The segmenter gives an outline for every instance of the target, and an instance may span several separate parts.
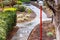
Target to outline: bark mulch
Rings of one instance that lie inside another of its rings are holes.
[[[17,20],[17,23],[21,23],[33,21],[31,20],[35,19],[36,15],[35,12],[32,11],[29,17],[26,17],[29,19],[19,20]],[[24,19],[22,18],[24,18],[26,14],[29,14],[26,12],[19,12],[18,10],[17,15],[17,17],[20,13],[21,14],[25,15],[23,17],[19,17],[20,18]],[[17,18],[18,19],[18,16]]]
[[[39,3],[34,3],[37,1],[31,1],[31,4],[37,7],[38,8],[40,8],[38,4]]]
[[[45,6],[43,6],[43,10],[46,14],[48,18],[52,18],[53,12],[49,7]]]
[[[43,5],[43,10],[46,14],[48,18],[52,18],[53,12],[50,8],[46,6],[45,8]],[[37,2],[35,1],[31,1],[31,4],[35,6],[40,9],[40,8]]]
[[[43,22],[42,33],[42,40],[52,40],[56,38],[55,33],[55,28],[53,24],[51,22],[47,21],[45,22]],[[28,38],[28,40],[40,40],[40,27],[39,29],[40,25],[39,24],[36,26],[35,27],[30,34]],[[45,33],[50,32],[48,31],[53,32],[53,35],[51,36],[47,36],[47,34]]]
[[[19,28],[18,27],[14,27],[9,33],[7,36],[7,39],[5,40],[11,40],[14,35],[15,35]]]

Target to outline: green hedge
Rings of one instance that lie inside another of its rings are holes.
[[[0,19],[0,40],[6,40],[6,36],[7,30],[7,26],[6,22]]]
[[[19,1],[26,2],[30,2],[30,0],[17,0]]]
[[[12,29],[16,24],[16,12],[14,11],[6,11],[4,12],[0,12],[0,40],[6,40],[6,37],[10,30],[12,30]]]
[[[21,5],[22,5],[22,2],[20,1],[16,1],[16,4]]]

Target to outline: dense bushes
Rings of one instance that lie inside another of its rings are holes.
[[[6,36],[7,26],[6,22],[1,19],[0,20],[0,40],[6,40]]]
[[[22,5],[24,3],[28,3],[26,4],[30,3],[30,0],[2,0],[4,1],[0,2],[0,6],[4,7],[5,6],[12,6],[18,4],[18,5]]]
[[[26,8],[23,6],[19,6],[19,10],[20,12],[24,12]]]
[[[24,12],[26,8],[25,6],[21,5],[15,5],[12,7],[17,8],[17,11]]]
[[[2,0],[4,1],[0,2],[1,6],[4,6],[12,4],[11,3],[11,1],[9,0]]]
[[[13,29],[12,28],[16,25],[16,13],[17,12],[8,10],[6,11],[0,12],[0,40],[6,40],[6,37],[9,31]]]
[[[30,2],[30,0],[20,0],[18,1],[26,2]]]
[[[22,5],[22,2],[20,1],[16,1],[16,4],[21,5]]]

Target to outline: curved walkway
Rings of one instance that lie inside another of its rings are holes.
[[[17,26],[19,26],[21,28],[17,31],[16,35],[12,38],[12,40],[27,40],[28,37],[29,35],[32,30],[38,24],[39,24],[40,21],[40,12],[39,11],[41,11],[37,7],[33,6],[33,5],[27,6],[27,7],[31,8],[36,13],[37,16],[36,17],[31,23],[28,24],[25,23],[24,24],[17,24]],[[51,18],[47,18],[47,15],[42,11],[43,13],[42,13],[42,17],[44,17],[42,18],[43,19],[43,21],[46,21],[46,20],[51,20]],[[26,6],[26,5],[25,6]]]

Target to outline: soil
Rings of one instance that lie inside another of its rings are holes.
[[[11,40],[14,35],[15,35],[19,28],[18,27],[14,27],[9,33],[7,36],[7,39],[5,40]]]
[[[34,3],[37,1],[33,2],[35,1],[31,1],[31,4],[37,7],[38,8],[40,8],[38,4],[39,3]]]
[[[51,18],[53,13],[51,9],[48,7],[46,5],[45,9],[43,5],[43,10],[46,14],[48,18]],[[37,5],[39,4],[34,2],[34,1],[31,1],[31,4],[35,6],[40,9],[39,5]]]
[[[48,21],[44,22],[43,21],[42,32],[42,40],[51,40],[56,39],[55,32],[55,28],[53,24],[54,23],[52,23]],[[40,25],[39,24],[36,26],[35,27],[30,34],[28,38],[28,40],[40,40],[40,28],[39,30]],[[49,31],[53,33],[53,35],[51,36],[47,36],[47,34],[45,33],[49,32]]]
[[[46,14],[48,18],[52,18],[53,12],[49,7],[45,6],[43,6],[43,10]]]
[[[0,6],[0,12],[3,10]]]
[[[23,16],[22,17],[17,17],[17,23],[24,23],[24,22],[29,22],[32,21],[36,17],[36,14],[32,11],[32,13],[31,14],[28,14],[27,12],[19,12],[19,11],[17,12],[17,16],[21,14],[23,14]],[[22,18],[20,20],[18,20],[19,18]],[[26,15],[29,15],[29,16],[26,16]],[[26,16],[26,17],[25,16]],[[25,17],[25,18],[24,17]]]

